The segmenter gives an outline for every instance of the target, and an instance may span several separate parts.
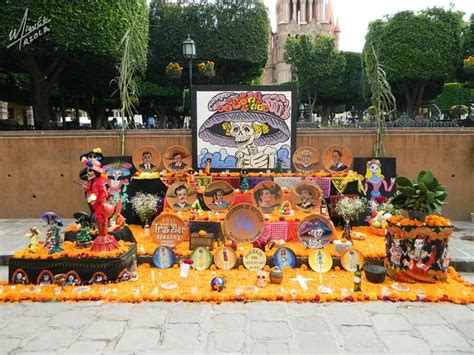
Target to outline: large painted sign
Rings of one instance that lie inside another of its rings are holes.
[[[281,86],[195,86],[192,93],[193,115],[193,145],[195,158],[195,169],[203,169],[206,165],[207,159],[212,158],[211,168],[218,170],[226,169],[273,170],[279,165],[284,169],[291,169],[291,159],[295,145],[296,123],[296,88]]]

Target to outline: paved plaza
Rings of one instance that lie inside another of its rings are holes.
[[[98,302],[76,304],[68,303],[28,303],[0,305],[0,353],[20,354],[33,352],[44,353],[245,353],[253,354],[308,353],[415,353],[419,354],[474,353],[474,305],[464,306],[448,304],[394,303],[386,302],[317,304],[271,303],[262,302],[245,304],[233,303],[220,305],[183,303],[109,304]]]
[[[393,303],[389,302],[305,304],[275,302],[233,303],[215,305],[204,303],[163,303],[117,304],[98,302],[74,303],[26,303],[0,304],[0,354],[122,353],[126,354],[137,353],[237,353],[254,354],[345,353],[408,353],[425,354],[474,353],[474,305],[465,306],[439,303]],[[0,244],[3,255],[26,244],[25,230],[33,224],[41,225],[37,220],[0,220]],[[458,229],[452,244],[452,252],[460,248],[456,255],[469,267],[472,263],[472,225],[468,223],[456,223]],[[0,269],[0,279],[7,279],[7,267],[3,265]],[[472,273],[462,273],[464,277],[472,283],[474,278]]]

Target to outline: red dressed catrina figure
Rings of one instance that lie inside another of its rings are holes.
[[[93,242],[91,248],[92,251],[108,251],[116,249],[120,246],[113,236],[108,234],[108,219],[114,212],[113,206],[107,203],[107,199],[108,195],[106,187],[106,178],[101,174],[103,173],[100,162],[96,160],[91,160],[83,159],[83,162],[87,169],[86,198],[88,203],[92,206],[93,214],[96,218],[98,230],[98,235]]]

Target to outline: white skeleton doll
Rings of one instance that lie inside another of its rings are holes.
[[[257,122],[248,123],[246,122],[224,122],[222,125],[226,135],[234,138],[238,151],[234,154],[237,160],[236,165],[237,168],[263,168],[270,169],[275,167],[276,155],[276,148],[271,146],[265,147],[263,151],[260,151],[255,142],[262,134],[268,133],[269,129],[268,125]]]

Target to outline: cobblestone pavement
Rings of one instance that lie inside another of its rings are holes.
[[[385,302],[318,304],[270,303],[263,302],[243,304],[233,303],[219,305],[182,303],[109,304],[92,302],[79,304],[67,303],[28,303],[0,305],[0,354],[47,353],[161,353],[243,353],[247,354],[322,353],[412,353],[421,354],[474,353],[474,305],[466,306],[446,304],[394,303]]]

